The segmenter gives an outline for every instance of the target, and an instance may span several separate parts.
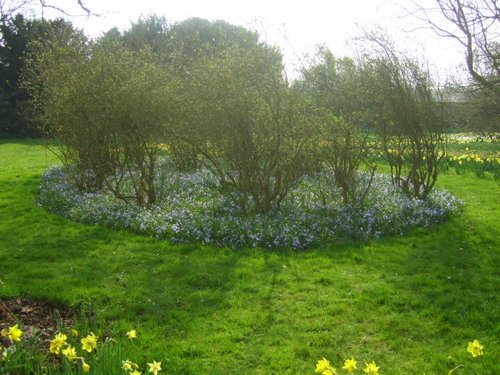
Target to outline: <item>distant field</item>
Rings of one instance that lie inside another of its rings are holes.
[[[82,304],[91,305],[102,324],[100,334],[118,335],[133,328],[138,331],[136,358],[129,358],[140,363],[152,358],[162,362],[163,374],[313,374],[317,360],[326,357],[339,369],[345,359],[354,356],[361,367],[374,359],[383,374],[447,374],[449,370],[461,364],[466,366],[456,374],[498,374],[499,363],[500,217],[500,184],[488,171],[482,179],[466,169],[460,176],[451,168],[440,176],[438,186],[449,190],[467,203],[463,215],[437,227],[414,230],[404,237],[392,237],[364,243],[344,243],[305,251],[233,250],[197,245],[178,245],[131,233],[75,223],[45,211],[33,204],[42,171],[59,161],[37,140],[1,140],[0,148],[0,298],[23,296],[78,308]],[[452,152],[470,152],[498,155],[498,143],[456,143],[449,146]],[[484,357],[473,358],[466,351],[467,343],[477,338],[484,346]]]

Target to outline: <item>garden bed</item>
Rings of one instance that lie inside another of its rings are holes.
[[[131,230],[169,240],[173,243],[196,242],[234,248],[250,247],[302,249],[344,239],[366,240],[394,234],[399,235],[414,227],[429,227],[442,222],[452,215],[460,212],[463,202],[444,190],[435,190],[425,200],[406,197],[399,188],[391,183],[389,175],[377,174],[369,183],[369,177],[360,175],[360,191],[364,191],[366,186],[370,185],[364,200],[348,204],[342,201],[339,190],[335,185],[333,175],[327,171],[306,176],[289,193],[278,212],[267,214],[244,215],[231,194],[221,194],[217,181],[206,169],[190,173],[175,172],[171,168],[162,179],[162,200],[154,207],[147,209],[117,199],[107,190],[89,193],[83,193],[77,189],[68,170],[63,167],[54,167],[45,172],[38,196],[38,203],[47,209],[79,222]]]

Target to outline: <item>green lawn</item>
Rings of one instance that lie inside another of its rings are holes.
[[[499,345],[500,236],[499,225],[500,191],[498,181],[477,178],[471,174],[457,176],[451,171],[441,176],[439,183],[467,202],[463,215],[438,227],[415,230],[404,237],[393,237],[365,243],[338,244],[306,251],[232,250],[196,245],[172,245],[167,242],[126,232],[79,224],[46,212],[34,204],[40,172],[58,160],[37,141],[0,140],[0,297],[24,296],[76,307],[84,303],[91,304],[108,334],[119,335],[135,327],[139,333],[135,361],[161,360],[164,374],[313,374],[316,361],[324,356],[340,368],[345,358],[356,357],[359,368],[372,359],[381,367],[381,374],[445,374],[460,363],[466,366],[456,374],[499,374]],[[485,347],[485,355],[474,359],[466,351],[468,341],[478,339]]]

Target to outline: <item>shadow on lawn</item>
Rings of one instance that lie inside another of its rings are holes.
[[[409,247],[404,257],[390,265],[390,272],[398,276],[386,278],[387,282],[391,283],[391,289],[398,298],[394,298],[392,307],[396,320],[417,318],[415,330],[410,334],[423,340],[455,337],[459,345],[473,338],[495,335],[496,325],[500,318],[498,308],[498,267],[500,260],[498,250],[498,231],[487,224],[467,222],[465,218],[456,218],[449,222],[441,225],[439,229],[432,229],[428,232],[418,230],[418,246],[414,246],[405,239]],[[398,326],[398,322],[392,322],[385,328],[391,330]]]

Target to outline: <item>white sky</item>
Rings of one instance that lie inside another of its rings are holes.
[[[305,62],[304,54],[311,53],[317,44],[325,44],[338,56],[353,55],[352,37],[360,34],[362,28],[369,29],[379,25],[386,29],[400,47],[406,50],[412,55],[425,58],[428,62],[431,70],[437,71],[442,82],[450,74],[456,75],[463,70],[458,66],[464,64],[463,52],[458,44],[451,40],[438,37],[430,30],[421,29],[412,31],[419,23],[412,17],[403,17],[412,6],[410,0],[255,0],[93,0],[84,0],[84,4],[94,12],[102,15],[98,17],[82,17],[70,18],[76,27],[84,29],[86,35],[97,36],[115,26],[121,30],[129,28],[131,23],[143,15],[155,14],[164,16],[170,22],[180,21],[189,17],[199,17],[211,20],[220,19],[258,31],[262,39],[271,44],[278,45],[284,54],[287,71],[293,76],[295,69]],[[77,0],[53,0],[48,3],[56,4],[66,10],[81,13],[75,5]],[[46,10],[44,17],[60,16],[60,14]],[[434,0],[420,0],[418,4],[432,4]]]

